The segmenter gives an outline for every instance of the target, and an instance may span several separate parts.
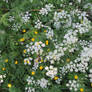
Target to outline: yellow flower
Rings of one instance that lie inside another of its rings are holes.
[[[2,68],[3,71],[7,70],[5,69],[7,68]]]
[[[58,76],[56,76],[55,75],[54,80],[57,80],[58,78]]]
[[[8,61],[8,59],[5,59],[6,64]]]
[[[40,66],[39,69],[42,70],[43,68],[43,66]]]
[[[36,31],[33,33],[38,34],[38,32]]]
[[[34,38],[31,39],[34,43],[35,39]]]
[[[80,92],[83,92],[85,90],[82,88],[80,88]]]
[[[70,59],[68,58],[65,60],[68,62],[70,62]]]
[[[28,59],[27,61],[28,65],[30,63]]]
[[[15,64],[18,64],[18,61],[15,61]]]
[[[78,79],[78,76],[76,75],[73,77],[76,79]]]
[[[48,40],[46,40],[46,45],[48,45]]]
[[[44,32],[47,32],[47,30],[44,30]]]
[[[21,31],[24,33],[27,31],[25,29]]]
[[[22,52],[25,53],[26,53],[26,49]]]
[[[26,60],[24,60],[24,63],[26,63]]]
[[[8,87],[11,88],[13,86],[10,84],[8,84]]]
[[[43,59],[41,59],[41,62],[43,62]]]
[[[92,88],[92,84],[91,82],[91,86]]]
[[[21,37],[20,42],[22,42],[26,39],[22,38]]]
[[[35,72],[33,71],[30,73],[33,75],[35,75]]]

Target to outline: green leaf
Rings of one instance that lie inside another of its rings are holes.
[[[20,89],[13,86],[14,87],[9,88],[9,92],[21,92]]]

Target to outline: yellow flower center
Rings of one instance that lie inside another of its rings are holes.
[[[22,42],[26,39],[22,38],[21,37],[20,42]]]
[[[46,40],[46,45],[48,45],[48,40]]]
[[[91,86],[92,88],[92,84],[91,82]]]
[[[24,63],[26,63],[26,60],[24,60]]]
[[[44,69],[43,68],[43,66],[40,66],[40,70]]]
[[[73,77],[76,79],[78,79],[78,76],[76,75]]]
[[[82,88],[80,88],[80,92],[83,92],[85,90]]]
[[[24,50],[23,53],[26,53],[26,50]]]
[[[11,88],[13,86],[10,84],[8,84],[8,87]]]
[[[24,33],[27,31],[25,29],[21,31]]]
[[[8,59],[5,59],[6,64],[8,61]]]
[[[15,64],[18,64],[18,61],[15,61]]]
[[[36,31],[33,33],[38,34],[38,32]]]
[[[2,68],[3,71],[7,70],[5,69],[7,68]]]
[[[65,60],[68,62],[70,62],[70,59],[68,58]]]
[[[41,62],[43,62],[43,59],[41,59]]]
[[[30,63],[28,59],[27,61],[28,65]]]
[[[57,80],[58,78],[58,76],[56,76],[55,75],[54,80]]]
[[[34,38],[31,39],[34,43],[35,39]]]
[[[47,32],[47,30],[44,30],[44,32]]]
[[[33,70],[31,74],[34,75],[35,75],[35,72]]]

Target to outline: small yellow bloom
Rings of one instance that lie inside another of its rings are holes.
[[[21,37],[20,42],[22,42],[26,39],[22,38]]]
[[[35,39],[34,38],[31,39],[34,43]]]
[[[76,79],[78,79],[78,76],[76,75],[73,77]]]
[[[38,34],[38,32],[36,31],[33,33]]]
[[[27,31],[25,29],[21,31],[24,33]]]
[[[57,80],[58,78],[58,76],[56,76],[55,75],[54,80]]]
[[[83,92],[85,90],[82,88],[80,88],[80,92]]]
[[[47,30],[44,30],[44,32],[47,32]]]
[[[30,73],[33,75],[35,75],[35,72],[33,71]]]
[[[13,86],[10,84],[8,84],[8,87],[11,88]]]
[[[26,53],[26,49],[22,52],[25,54]]]
[[[41,59],[41,62],[43,62],[43,59]]]
[[[68,58],[65,60],[68,62],[70,62],[70,59]]]
[[[7,70],[5,69],[7,68],[2,68],[3,71]]]
[[[8,59],[5,59],[6,64],[8,61]]]
[[[15,61],[15,64],[18,64],[18,61]]]
[[[46,45],[48,45],[48,40],[46,40]]]
[[[92,88],[92,84],[91,82],[91,86]]]
[[[39,69],[42,70],[43,68],[43,66],[40,66]]]
[[[28,59],[27,61],[28,65],[30,62]]]

